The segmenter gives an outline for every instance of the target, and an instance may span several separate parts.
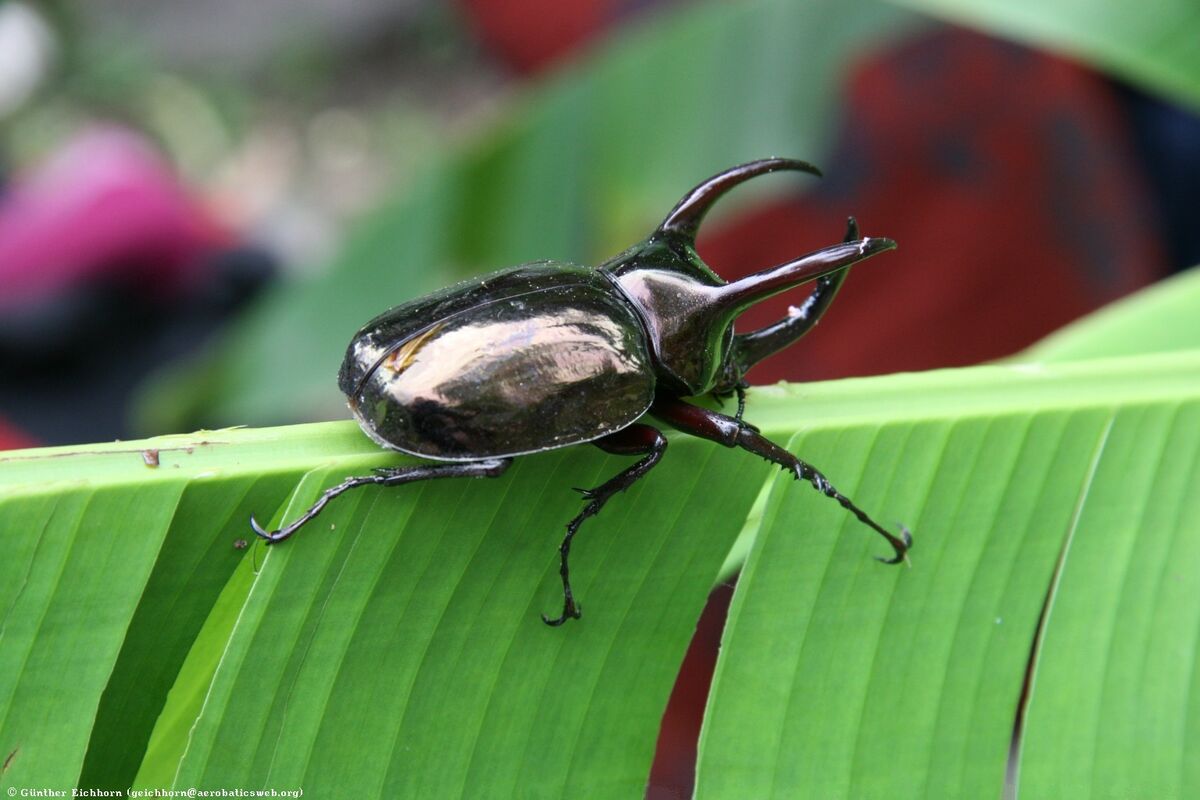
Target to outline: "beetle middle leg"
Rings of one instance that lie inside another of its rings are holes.
[[[560,545],[560,575],[562,580],[564,600],[563,612],[559,617],[552,619],[543,614],[542,619],[548,625],[559,626],[572,617],[578,619],[581,615],[580,607],[575,602],[569,578],[569,555],[572,539],[585,519],[597,514],[611,497],[627,489],[644,476],[660,461],[667,446],[667,441],[660,431],[651,426],[643,424],[633,424],[621,430],[591,442],[608,453],[623,455],[645,455],[642,459],[599,486],[591,490],[577,489],[587,502],[583,510],[568,523],[566,533]]]
[[[457,477],[498,477],[511,465],[512,458],[499,458],[473,462],[420,464],[377,469],[374,475],[348,478],[340,484],[325,491],[307,511],[292,523],[274,532],[267,532],[251,515],[250,524],[255,533],[269,544],[279,542],[289,537],[310,520],[317,516],[332,499],[351,489],[368,485],[391,486],[431,479]]]
[[[808,481],[817,491],[835,500],[863,523],[885,538],[895,551],[892,558],[876,557],[885,563],[894,564],[903,561],[912,543],[911,533],[901,525],[901,536],[897,537],[886,530],[835,488],[821,472],[736,419],[720,413],[692,405],[676,398],[663,398],[655,401],[651,408],[651,413],[682,431],[732,447],[739,447],[755,454],[793,473],[796,479]]]

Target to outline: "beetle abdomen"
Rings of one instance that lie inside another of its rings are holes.
[[[517,455],[588,441],[625,427],[644,413],[654,398],[655,379],[645,336],[633,309],[613,293],[610,282],[598,273],[565,265],[545,265],[535,268],[540,286],[523,291],[496,298],[494,292],[479,298],[478,281],[459,287],[423,315],[404,305],[374,320],[352,343],[342,370],[343,388],[361,426],[381,445],[417,455],[441,460],[470,460]],[[394,331],[402,319],[411,332],[383,346],[377,332],[390,326]],[[481,279],[504,285],[506,274]]]

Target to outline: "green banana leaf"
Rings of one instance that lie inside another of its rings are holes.
[[[878,564],[888,547],[829,500],[742,452],[675,435],[661,466],[584,527],[573,553],[573,574],[585,617],[558,629],[545,627],[538,616],[560,610],[556,542],[580,501],[567,487],[596,485],[629,460],[577,447],[522,459],[502,478],[358,490],[339,499],[287,544],[241,548],[250,514],[288,521],[340,477],[396,462],[347,422],[215,431],[136,442],[11,452],[0,461],[0,669],[0,788],[302,788],[307,796],[641,796],[663,708],[704,599],[763,485],[770,492],[731,611],[701,743],[697,790],[699,796],[1128,796],[1185,797],[1196,793],[1194,669],[1200,606],[1190,575],[1200,544],[1192,520],[1200,508],[1200,349],[1098,359],[1002,365],[752,390],[748,418],[812,462],[877,518],[909,524],[917,539],[907,567]],[[1172,324],[1185,337],[1191,319],[1182,313]],[[1142,325],[1161,326],[1163,315],[1147,313]]]
[[[1200,111],[1200,48],[1195,44],[1200,38],[1200,6],[1190,0],[1160,0],[1145,4],[1114,0],[891,0],[901,6],[920,11],[954,22],[972,26],[991,34],[1007,36],[1041,48],[1072,55],[1148,91]]]
[[[783,481],[774,487],[731,608],[702,738],[697,796],[932,797],[998,796],[1005,785],[1034,797],[1187,797],[1196,791],[1196,776],[1187,773],[1187,727],[1195,712],[1187,704],[1200,602],[1191,589],[1191,557],[1200,545],[1192,519],[1200,510],[1200,408],[1196,395],[1200,351],[1053,365],[988,367],[860,382],[878,404],[866,415],[849,380],[822,403],[803,386],[778,393],[803,399],[817,422],[788,445],[820,464],[836,459],[862,499],[911,525],[918,536],[911,569],[880,573],[867,558],[870,547],[834,509],[812,504]],[[1025,724],[1010,757],[1016,720]],[[1036,660],[1025,700],[1027,665]]]

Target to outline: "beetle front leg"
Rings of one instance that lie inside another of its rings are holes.
[[[746,402],[746,391],[750,386],[745,380],[741,380],[734,387],[737,400],[737,407],[734,419],[740,424],[745,424],[743,419]]]
[[[560,545],[560,574],[563,586],[564,604],[563,613],[553,620],[542,614],[543,621],[550,626],[558,626],[571,618],[579,619],[581,615],[580,607],[575,602],[569,578],[569,555],[572,539],[585,519],[597,514],[609,499],[616,494],[627,489],[644,476],[659,462],[667,446],[667,440],[657,429],[645,424],[635,424],[594,441],[595,445],[609,453],[621,455],[634,455],[645,454],[645,457],[599,486],[591,490],[577,489],[587,502],[583,510],[568,523],[566,533]]]
[[[817,491],[835,500],[863,523],[884,537],[894,550],[893,558],[876,557],[885,563],[894,564],[906,560],[906,554],[912,543],[911,533],[902,524],[900,538],[886,530],[835,488],[821,472],[738,420],[714,411],[694,406],[677,399],[661,399],[652,404],[651,413],[682,431],[732,447],[739,447],[755,454],[792,472],[796,479],[808,481]]]
[[[317,501],[300,517],[290,524],[274,532],[267,532],[251,515],[250,524],[255,533],[269,544],[279,542],[289,537],[310,520],[317,516],[332,499],[351,489],[367,485],[392,486],[423,480],[456,477],[498,477],[511,465],[511,458],[481,460],[476,462],[426,464],[377,469],[374,475],[348,478],[340,484],[325,491]]]

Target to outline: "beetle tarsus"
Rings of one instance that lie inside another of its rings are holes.
[[[797,480],[807,480],[818,492],[834,500],[851,513],[862,523],[866,525],[883,537],[893,548],[894,556],[890,558],[876,557],[880,562],[888,564],[896,564],[907,560],[907,553],[912,543],[911,533],[902,525],[902,537],[898,537],[888,531],[876,522],[846,496],[840,493],[822,473],[807,463],[789,453],[763,437],[757,436],[761,441],[771,445],[771,448],[762,447],[761,442],[751,442],[746,448],[770,460],[776,460],[772,449],[782,451],[791,461],[791,468]],[[759,450],[753,447],[760,447],[763,452]]]
[[[326,490],[308,510],[292,523],[274,532],[269,532],[262,528],[251,514],[251,529],[261,538],[272,544],[286,539],[319,514],[332,499],[351,489],[366,485],[393,486],[422,480],[453,477],[495,477],[501,475],[511,463],[511,458],[501,458],[459,463],[426,464],[374,469],[372,475],[348,478],[338,485]]]
[[[734,388],[737,398],[737,409],[734,418],[739,424],[743,424],[743,418],[745,410],[746,400],[746,390],[749,384],[745,380],[741,380],[736,384]]]

